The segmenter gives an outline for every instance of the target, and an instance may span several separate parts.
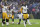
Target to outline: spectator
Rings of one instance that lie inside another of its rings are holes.
[[[36,18],[35,15],[35,8],[32,9],[32,13],[34,17],[35,18]]]
[[[1,3],[2,0],[0,0]]]
[[[29,6],[30,13],[31,12],[32,12],[33,7],[31,3]]]

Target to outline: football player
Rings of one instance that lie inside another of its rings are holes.
[[[25,6],[25,1],[20,10],[23,14],[24,26],[26,27],[26,22],[28,21],[29,24],[31,24],[29,21],[29,15],[27,11],[28,9],[26,4]]]
[[[8,11],[8,17],[9,19],[12,18],[12,25],[14,22],[14,12],[12,8],[11,10],[9,6]],[[11,5],[10,4],[10,6],[11,6]]]
[[[5,18],[6,20],[6,25],[9,25],[9,22],[7,14],[7,7],[8,7],[6,3],[3,5],[2,6],[2,27],[5,23]]]
[[[19,15],[18,13],[19,19],[19,23],[18,24],[22,23],[21,22],[22,16],[23,15],[22,12],[22,8],[18,11]]]

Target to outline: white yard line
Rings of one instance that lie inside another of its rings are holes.
[[[31,23],[34,24],[40,24],[37,22],[35,23]]]

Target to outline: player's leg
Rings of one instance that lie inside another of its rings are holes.
[[[19,19],[19,23],[17,24],[20,24],[21,20],[22,19]]]
[[[27,24],[27,19],[25,20],[26,22],[25,23]]]
[[[29,25],[32,25],[29,20],[29,14],[27,14],[27,21]]]
[[[5,22],[5,16],[4,18],[5,14],[6,13],[2,13],[2,26],[4,26]]]
[[[19,23],[18,24],[22,23],[21,22],[22,16],[21,14],[17,15],[19,16]]]
[[[28,17],[27,21],[29,25],[32,25],[29,20],[29,19]]]
[[[5,23],[5,19],[2,19],[2,25],[3,27]]]
[[[14,17],[12,20],[12,25],[14,22]]]
[[[24,23],[24,27],[26,27],[26,19],[23,19]]]
[[[7,13],[5,13],[6,23],[6,25],[9,25],[9,19]]]
[[[12,15],[12,25],[14,22],[14,15]]]
[[[24,21],[23,19],[24,23],[24,26],[26,27],[26,23],[27,19],[26,14],[23,14]]]
[[[8,19],[10,19],[10,16],[8,14]]]

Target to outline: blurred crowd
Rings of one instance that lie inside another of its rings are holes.
[[[39,19],[40,18],[40,0],[0,0],[0,5],[2,1],[3,6],[5,2],[10,5],[10,4],[14,4],[10,7],[11,9],[14,8],[17,13],[17,10],[19,10],[21,8],[21,6],[25,2],[28,7],[28,8],[30,11],[29,11],[29,14],[33,14],[34,18],[38,18]],[[0,13],[1,13],[1,7],[0,7]],[[4,1],[6,1],[4,2]]]

